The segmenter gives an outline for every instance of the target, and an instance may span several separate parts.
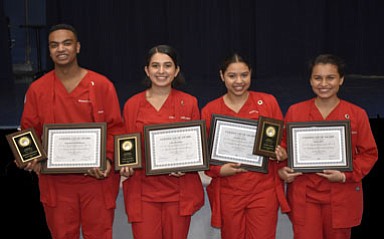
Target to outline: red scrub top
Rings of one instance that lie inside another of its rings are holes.
[[[275,187],[276,189],[277,196],[283,212],[289,211],[289,208],[283,190],[283,185],[277,174],[277,165],[276,161],[268,160],[268,174],[261,173],[249,172],[234,175],[230,177],[220,177],[220,166],[215,166],[211,165],[210,170],[205,173],[213,179],[207,189],[212,211],[212,217],[211,224],[216,227],[221,227],[220,197],[220,193],[225,193],[233,195],[245,195],[252,191],[255,192],[261,192],[266,189]],[[282,120],[283,118],[282,113],[275,97],[269,94],[259,92],[249,91],[249,97],[238,113],[235,112],[226,106],[222,97],[216,99],[208,103],[202,110],[202,118],[206,121],[207,131],[209,134],[211,121],[212,114],[219,114],[242,118],[258,120],[260,116],[270,117]]]
[[[145,171],[145,163],[144,134],[143,136],[144,125],[199,120],[200,114],[196,98],[184,92],[172,89],[167,99],[158,112],[146,99],[146,92],[144,91],[137,94],[128,99],[124,106],[123,115],[125,121],[126,131],[129,133],[140,132],[142,137],[142,157],[143,169],[135,169],[135,174],[123,182],[123,189],[125,201],[125,207],[129,222],[136,222],[142,220],[141,201],[162,202],[167,202],[178,201],[180,206],[180,215],[191,215],[203,206],[204,202],[204,196],[203,187],[199,176],[197,172],[190,172],[181,177],[171,177],[167,175],[158,175],[146,176]]]
[[[324,119],[315,104],[315,98],[292,105],[289,109],[285,117],[285,122],[320,121],[345,120],[349,120],[351,125],[352,156],[353,162],[353,172],[345,172],[346,178],[346,183],[333,183],[313,173],[306,173],[298,177],[291,183],[287,185],[287,195],[291,208],[290,217],[293,223],[304,224],[305,218],[305,204],[306,200],[331,204],[333,228],[348,228],[359,225],[361,223],[363,208],[363,203],[362,178],[367,175],[374,165],[378,158],[378,151],[370,126],[367,113],[361,108],[342,99],[335,109]]]
[[[113,84],[104,76],[87,69],[87,73],[76,88],[69,94],[56,76],[54,70],[52,70],[31,84],[26,94],[23,112],[21,120],[21,129],[33,127],[41,138],[44,124],[61,123],[107,122],[107,158],[113,160],[114,144],[113,138],[115,134],[121,134],[123,131],[123,126],[120,107],[116,92]],[[54,184],[58,181],[70,184],[89,183],[99,184],[103,191],[105,204],[107,208],[115,208],[115,203],[119,188],[119,175],[112,172],[110,176],[104,180],[97,180],[91,177],[85,177],[81,174],[60,174],[56,175],[48,174],[39,174],[40,197],[42,202],[49,206],[55,206],[56,202],[55,192],[59,189]]]

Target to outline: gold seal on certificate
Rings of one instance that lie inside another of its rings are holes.
[[[253,153],[257,155],[261,155],[274,158],[276,157],[275,153],[275,149],[280,143],[282,135],[284,122],[281,120],[260,116],[259,119],[258,130],[255,138],[255,142],[254,146]]]
[[[29,163],[30,161],[34,160],[38,160],[38,161],[46,159],[46,154],[33,128],[30,128],[10,134],[6,135],[7,140],[10,146],[14,156],[19,166],[22,167]]]
[[[265,131],[266,135],[267,136],[271,138],[274,138],[276,135],[276,130],[274,126],[268,126]]]
[[[127,152],[131,151],[131,150],[133,146],[132,142],[127,140],[128,141],[123,142],[121,146],[122,151]]]
[[[114,159],[115,166],[115,170],[120,170],[122,167],[141,168],[141,140],[140,133],[131,133],[133,134],[115,135],[115,161]]]

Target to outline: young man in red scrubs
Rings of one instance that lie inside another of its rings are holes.
[[[34,162],[27,165],[25,170],[33,170],[39,174],[39,182],[40,196],[44,209],[48,226],[54,239],[80,239],[80,228],[84,239],[111,239],[116,197],[119,189],[119,174],[110,169],[112,168],[114,135],[123,132],[121,112],[117,95],[113,84],[104,76],[79,66],[76,55],[80,52],[80,44],[76,31],[72,26],[65,24],[60,24],[52,27],[49,32],[49,48],[50,56],[54,64],[54,69],[32,83],[27,91],[21,121],[21,129],[33,127],[40,138],[42,134],[44,124],[58,124],[107,122],[107,167],[104,172],[97,168],[89,170],[87,174],[76,174],[72,173],[58,174],[40,174],[41,164]]]
[[[310,64],[310,84],[316,96],[311,99],[294,104],[289,108],[285,117],[286,122],[326,121],[349,120],[351,127],[351,131],[353,171],[349,172],[344,172],[328,169],[318,173],[306,173],[294,172],[291,168],[285,167],[279,170],[280,177],[287,182],[287,195],[292,210],[289,215],[293,227],[295,239],[349,239],[351,235],[351,228],[360,224],[363,210],[363,201],[362,180],[371,170],[378,158],[378,150],[370,126],[369,120],[365,110],[338,97],[338,92],[344,81],[345,62],[335,55],[325,54],[316,57]]]

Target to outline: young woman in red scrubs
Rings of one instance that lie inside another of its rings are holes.
[[[213,179],[207,188],[212,214],[211,222],[212,226],[221,228],[221,238],[226,239],[244,239],[248,238],[259,239],[275,239],[279,205],[285,213],[289,208],[285,198],[282,180],[278,177],[277,170],[278,160],[283,160],[287,158],[286,150],[282,147],[278,146],[276,150],[277,160],[268,160],[268,173],[264,173],[244,170],[238,163],[227,163],[221,166],[210,165],[210,170],[205,173]],[[271,94],[260,92],[250,91],[252,69],[246,60],[238,54],[234,54],[225,59],[220,69],[220,76],[228,91],[224,95],[208,103],[202,110],[202,117],[206,122],[208,132],[210,131],[212,114],[218,114],[247,119],[258,120],[260,116],[270,117],[282,120],[283,116],[277,101]]]
[[[285,117],[285,122],[318,121],[327,121],[346,120],[350,121],[351,131],[353,171],[349,172],[343,172],[336,170],[324,170],[318,173],[306,173],[294,172],[291,168],[285,167],[279,170],[280,177],[287,182],[287,194],[291,209],[289,216],[293,225],[294,239],[349,239],[351,235],[351,228],[360,224],[363,210],[363,201],[362,180],[371,170],[378,158],[378,150],[370,126],[369,120],[365,110],[338,97],[338,92],[344,81],[345,62],[335,55],[324,54],[316,57],[310,64],[310,84],[316,96],[311,99],[294,104],[289,108]]]
[[[128,216],[128,220],[132,225],[133,234],[135,239],[180,239],[187,238],[192,215],[204,205],[204,193],[202,184],[198,172],[177,173],[147,176],[145,172],[145,161],[143,157],[143,169],[134,169],[126,167],[122,168],[120,172],[122,176],[128,177],[123,183],[123,188],[126,212]],[[125,102],[123,113],[127,133],[140,132],[144,140],[143,129],[145,125],[180,122],[200,119],[200,114],[197,99],[193,96],[175,89],[176,85],[185,82],[180,70],[179,60],[175,50],[171,46],[165,45],[154,46],[148,53],[147,63],[144,69],[149,88],[133,96]],[[142,157],[146,156],[142,147]]]

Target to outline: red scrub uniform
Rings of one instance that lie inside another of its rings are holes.
[[[292,183],[288,184],[287,191],[287,196],[292,210],[289,215],[293,225],[295,239],[304,239],[308,238],[315,239],[333,238],[344,239],[350,238],[351,228],[360,224],[362,218],[363,204],[362,178],[367,175],[378,159],[378,150],[373,136],[371,130],[369,120],[365,111],[361,108],[348,102],[341,100],[335,109],[324,119],[315,104],[315,98],[310,100],[292,105],[288,110],[285,118],[285,122],[316,121],[349,120],[351,125],[353,172],[345,172],[346,178],[346,183],[333,183],[324,178],[313,173],[306,173],[300,176],[296,177]]]
[[[202,207],[204,203],[204,193],[201,181],[197,172],[193,172],[187,173],[183,176],[177,177],[167,175],[160,175],[146,176],[145,169],[144,137],[143,130],[145,125],[187,121],[200,119],[200,114],[196,98],[190,95],[180,91],[172,89],[167,99],[158,112],[146,99],[146,91],[137,94],[128,99],[124,106],[123,115],[127,132],[129,133],[140,132],[142,136],[142,143],[143,169],[135,169],[134,174],[123,182],[123,187],[126,212],[128,216],[128,221],[132,223],[133,234],[135,238],[146,239],[172,238],[176,239],[187,238],[191,215]]]
[[[220,177],[220,166],[210,166],[210,170],[205,173],[213,179],[207,189],[212,212],[211,224],[215,227],[221,227],[221,235],[223,239],[244,238],[261,238],[259,239],[275,238],[277,223],[278,209],[280,204],[283,212],[287,212],[289,209],[284,193],[283,184],[277,174],[277,161],[269,160],[268,165],[268,173],[265,174],[251,171],[226,177]],[[282,113],[277,101],[274,96],[265,93],[249,91],[249,97],[238,113],[234,112],[224,104],[223,96],[208,103],[202,110],[202,117],[206,122],[208,134],[210,130],[212,114],[219,114],[242,118],[258,120],[260,116],[282,119]]]
[[[112,171],[108,178],[101,180],[82,174],[39,174],[40,199],[44,207],[47,223],[53,238],[58,239],[79,239],[81,226],[83,238],[96,239],[111,239],[115,205],[119,187],[119,174]],[[21,125],[22,129],[33,127],[41,137],[44,124],[63,123],[107,122],[107,159],[113,159],[113,135],[124,132],[120,107],[114,86],[106,77],[89,70],[79,84],[71,93],[67,92],[60,80],[56,78],[53,70],[31,84],[26,94],[23,113],[22,112]]]

